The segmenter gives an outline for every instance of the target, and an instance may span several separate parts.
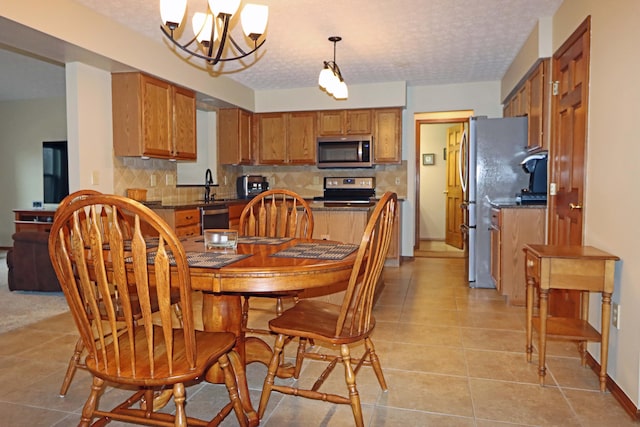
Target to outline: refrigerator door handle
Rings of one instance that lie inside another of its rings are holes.
[[[463,160],[463,153],[467,144],[467,133],[465,128],[461,138],[460,149],[458,153],[458,168],[459,176],[461,183],[461,185],[463,192],[467,192],[467,180],[466,173],[467,171],[462,162]]]

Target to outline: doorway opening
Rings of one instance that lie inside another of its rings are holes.
[[[465,240],[459,228],[463,221],[461,204],[463,196],[458,169],[458,155],[461,136],[465,129],[468,129],[468,120],[473,114],[471,110],[415,114],[416,138],[415,144],[416,174],[415,178],[416,188],[415,234],[414,257],[446,257],[463,258],[467,256]]]

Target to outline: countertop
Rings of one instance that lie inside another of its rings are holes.
[[[188,209],[206,207],[216,207],[229,206],[229,205],[247,202],[247,199],[221,199],[206,203],[202,201],[163,203],[160,201],[152,201],[142,202],[148,207],[154,209]]]
[[[198,201],[179,203],[163,203],[160,201],[152,201],[144,202],[145,205],[152,209],[189,209],[205,207],[219,207],[248,202],[248,199],[220,199],[209,203],[205,203],[202,201]],[[376,204],[373,203],[368,205],[355,204],[351,205],[345,204],[335,205],[331,204],[325,206],[325,203],[321,201],[310,200],[306,199],[312,210],[321,211],[335,210],[344,211],[367,211]]]
[[[529,209],[546,209],[547,205],[545,204],[524,204],[524,205],[518,203],[514,200],[512,201],[490,202],[491,207],[499,209],[506,208]]]

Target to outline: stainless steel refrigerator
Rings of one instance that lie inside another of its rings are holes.
[[[462,227],[468,238],[468,278],[470,287],[487,288],[496,288],[490,273],[490,217],[491,203],[506,204],[515,204],[516,195],[527,186],[529,177],[523,170],[520,163],[526,155],[527,137],[527,121],[526,117],[510,118],[501,118],[471,117],[469,124],[468,135],[463,135],[460,160],[464,195],[465,221]]]

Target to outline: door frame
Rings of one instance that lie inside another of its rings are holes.
[[[414,251],[419,249],[420,239],[420,169],[421,165],[420,146],[420,127],[424,124],[447,124],[468,123],[470,118],[474,115],[474,110],[460,110],[458,111],[448,111],[428,113],[419,113],[414,115],[415,131],[414,152],[415,150],[415,174],[414,178],[415,184],[414,240]]]

